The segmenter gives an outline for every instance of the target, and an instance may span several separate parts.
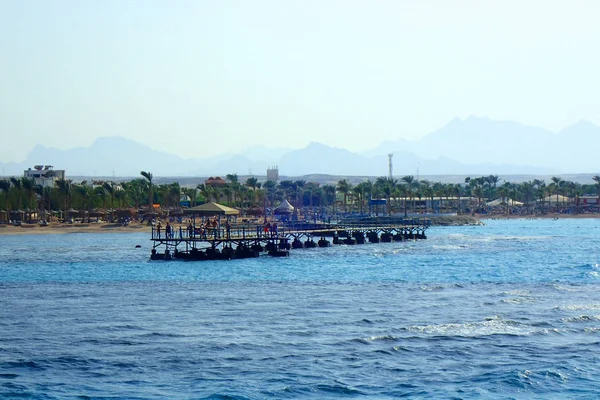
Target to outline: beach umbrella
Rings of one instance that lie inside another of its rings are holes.
[[[78,214],[79,212],[79,211],[72,208],[68,210],[67,213],[67,214],[71,215],[74,214]]]
[[[279,215],[288,214],[292,214],[294,210],[294,208],[285,198],[274,210],[274,214]]]
[[[125,208],[121,209],[117,209],[116,211],[116,215],[120,218],[132,218],[136,216],[137,214],[136,210],[132,208]]]
[[[264,214],[264,210],[260,207],[258,207],[254,206],[256,207],[251,207],[246,210],[246,214],[249,215],[253,215],[255,216]]]
[[[190,215],[206,216],[227,215],[239,215],[239,210],[216,203],[210,202],[194,207],[185,210],[184,213]]]

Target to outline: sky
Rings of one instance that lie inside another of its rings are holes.
[[[252,146],[301,148],[314,141],[355,151],[372,148],[386,140],[417,139],[455,119],[474,115],[535,125],[556,131],[583,119],[600,125],[600,53],[597,49],[600,42],[600,1],[429,0],[359,1],[345,0],[253,1],[0,0],[0,149],[0,162],[22,161],[36,144],[63,149],[91,145],[97,137],[120,136],[187,158],[238,152]]]

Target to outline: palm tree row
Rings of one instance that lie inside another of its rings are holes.
[[[419,180],[410,175],[395,179],[380,177],[353,185],[348,179],[341,179],[335,184],[321,184],[299,180],[283,180],[278,183],[271,181],[260,182],[254,176],[241,183],[237,174],[227,175],[224,184],[216,185],[200,184],[194,187],[181,187],[178,182],[155,185],[152,173],[142,171],[139,178],[126,182],[117,183],[109,181],[90,185],[86,182],[75,183],[70,180],[58,180],[53,188],[37,186],[32,178],[13,178],[0,180],[0,209],[9,212],[17,210],[61,210],[65,213],[71,208],[90,211],[96,208],[107,208],[112,209],[126,207],[152,209],[155,203],[168,208],[178,208],[183,194],[188,198],[190,207],[211,200],[243,209],[254,207],[274,208],[283,198],[289,201],[297,208],[325,208],[334,213],[343,212],[387,214],[421,212],[473,212],[483,208],[484,202],[498,198],[510,198],[546,210],[550,209],[550,198],[557,204],[562,196],[577,200],[581,195],[596,195],[600,204],[600,176],[593,176],[594,184],[581,184],[553,176],[550,182],[537,179],[520,183],[503,182],[495,175],[476,177],[467,177],[463,183],[455,184]],[[381,199],[372,203],[371,199]],[[471,200],[465,203],[465,197]]]

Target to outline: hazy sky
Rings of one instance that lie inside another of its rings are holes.
[[[312,140],[353,150],[376,147],[383,140],[421,137],[456,117],[484,116],[542,126],[556,131],[583,118],[600,125],[600,30],[598,1],[507,0],[491,1],[402,1],[280,1],[219,1],[0,0],[0,125],[2,162],[21,161],[35,144],[64,148],[90,145],[96,137],[120,135],[186,157],[207,156],[230,151],[238,151],[255,144],[301,148]]]

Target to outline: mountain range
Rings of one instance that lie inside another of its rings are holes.
[[[56,169],[65,169],[68,176],[138,176],[141,170],[152,171],[155,176],[194,176],[225,175],[230,173],[264,175],[268,166],[277,165],[282,176],[296,176],[319,174],[371,176],[384,176],[388,174],[388,154],[393,153],[394,175],[429,175],[452,174],[460,175],[525,174],[594,173],[600,170],[596,154],[600,146],[600,128],[588,121],[581,121],[556,133],[541,128],[508,121],[494,121],[487,118],[471,117],[464,120],[456,118],[441,128],[417,140],[387,141],[375,148],[358,153],[313,142],[302,149],[294,150],[285,148],[273,149],[257,146],[240,153],[203,159],[193,158],[185,159],[174,154],[154,150],[142,144],[120,137],[99,137],[91,146],[63,150],[36,145],[23,162],[0,163],[0,170],[4,176],[21,175],[24,170],[38,164],[54,165]]]

